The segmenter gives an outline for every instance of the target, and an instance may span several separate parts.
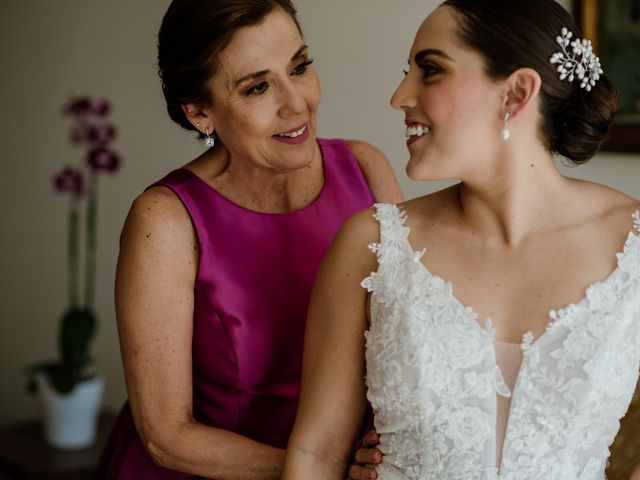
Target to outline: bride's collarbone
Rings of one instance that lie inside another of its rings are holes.
[[[459,248],[443,249],[437,255],[432,248],[427,248],[421,260],[427,271],[451,284],[453,298],[463,306],[471,308],[482,327],[490,317],[499,340],[517,343],[521,341],[524,334],[531,332],[536,339],[544,332],[551,321],[550,312],[579,302],[584,298],[588,287],[607,278],[617,267],[616,252],[612,252],[609,256],[593,256],[581,250],[559,249],[552,251],[543,248],[515,254],[506,254],[476,250],[465,251]]]

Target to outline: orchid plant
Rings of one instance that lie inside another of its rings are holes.
[[[29,391],[36,391],[35,379],[40,374],[44,374],[48,382],[58,393],[65,394],[71,392],[78,382],[91,378],[94,374],[89,367],[91,362],[89,350],[97,328],[97,319],[94,308],[96,264],[98,188],[99,178],[103,173],[114,174],[121,164],[120,156],[109,147],[116,134],[116,129],[107,119],[111,109],[110,103],[105,100],[95,100],[87,96],[71,98],[64,107],[63,114],[71,119],[69,139],[72,144],[85,149],[84,160],[79,167],[66,166],[53,177],[53,187],[57,193],[69,196],[68,227],[68,306],[62,317],[59,329],[58,343],[59,359],[34,365],[29,368]],[[85,229],[83,295],[81,300],[80,242],[81,216],[83,212]]]

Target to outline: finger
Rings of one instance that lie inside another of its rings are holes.
[[[360,465],[371,464],[379,464],[382,460],[382,455],[381,451],[376,448],[361,448],[356,451],[355,458],[355,462]]]
[[[378,433],[374,430],[370,430],[364,435],[362,445],[363,443],[363,447],[373,447],[379,444],[379,437]]]
[[[374,469],[360,466],[353,464],[349,468],[348,480],[370,480],[377,479],[377,473]]]

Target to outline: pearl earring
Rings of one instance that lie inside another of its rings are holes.
[[[204,141],[205,145],[209,148],[214,147],[215,145],[215,138],[210,136],[208,128],[205,128],[205,133],[206,137]]]
[[[508,128],[508,120],[510,116],[510,112],[506,112],[504,116],[504,126],[501,132],[501,137],[503,141],[507,141],[510,137],[510,132]]]

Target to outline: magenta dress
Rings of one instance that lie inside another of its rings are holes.
[[[325,184],[318,198],[306,208],[287,213],[259,213],[237,206],[187,169],[176,169],[156,184],[171,188],[184,204],[191,217],[200,246],[200,260],[195,285],[195,300],[193,336],[193,412],[197,421],[210,426],[225,429],[278,448],[285,448],[294,422],[300,390],[303,339],[306,315],[312,283],[320,262],[338,229],[351,215],[372,205],[373,197],[355,158],[345,140],[318,140],[323,158]],[[134,426],[128,402],[120,412],[100,462],[98,478],[129,480],[195,478],[189,475],[156,466],[145,450]]]

